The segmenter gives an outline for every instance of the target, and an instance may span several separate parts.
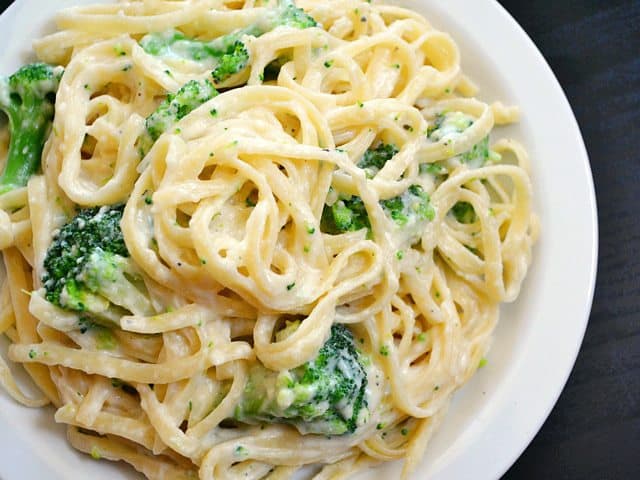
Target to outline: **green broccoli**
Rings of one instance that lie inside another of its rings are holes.
[[[439,163],[423,163],[419,165],[419,171],[420,175],[428,174],[434,176],[439,176],[448,175],[448,170],[442,163],[438,162]]]
[[[380,143],[376,148],[367,150],[358,164],[358,167],[366,170],[367,177],[372,178],[383,168],[387,161],[393,158],[399,151],[395,145]]]
[[[462,112],[451,112],[441,113],[437,115],[433,124],[429,128],[427,132],[428,138],[434,141],[449,140],[458,136],[462,133],[474,123],[474,118]],[[472,168],[478,168],[483,166],[489,160],[494,158],[497,154],[491,151],[489,147],[489,138],[486,136],[468,151],[458,155],[461,162],[468,165]]]
[[[461,161],[473,168],[478,168],[485,165],[492,155],[489,146],[489,137],[485,136],[481,141],[476,144],[468,151],[461,154]]]
[[[380,202],[387,215],[394,220],[396,224],[402,227],[414,226],[421,222],[428,221],[432,221],[435,217],[435,211],[430,202],[429,196],[420,185],[411,185],[402,195],[386,200]]]
[[[334,324],[331,329],[330,337],[321,348],[316,358],[291,370],[275,372],[258,365],[252,368],[240,402],[236,407],[233,417],[238,421],[251,424],[262,423],[285,423],[293,425],[303,434],[310,433],[329,435],[339,435],[352,433],[368,419],[367,382],[366,359],[356,348],[351,331],[344,325]],[[298,327],[295,323],[286,328],[290,331]]]
[[[332,205],[325,205],[321,220],[321,230],[326,233],[337,234],[352,231],[357,231],[365,228],[370,230],[370,223],[366,209],[360,197],[356,196],[346,198],[341,198]]]
[[[0,77],[0,109],[6,113],[9,119],[10,143],[7,161],[4,173],[0,178],[0,194],[25,186],[32,175],[39,169],[43,147],[47,137],[54,114],[55,96],[63,71],[62,67],[54,67],[41,63],[33,63],[22,67],[9,77]]]
[[[402,195],[379,202],[387,215],[400,227],[410,227],[419,226],[425,221],[432,221],[436,213],[431,205],[429,195],[418,185],[412,185]],[[333,204],[324,206],[321,221],[321,229],[324,233],[335,234],[360,230],[364,228],[370,230],[371,226],[367,211],[361,198],[357,196],[340,197]],[[368,149],[358,163],[359,167],[365,169],[370,178],[376,175],[379,170],[383,168],[387,161],[393,158],[399,151],[395,145],[381,143],[374,148]]]
[[[422,226],[425,222],[433,220],[435,216],[435,210],[431,204],[429,195],[418,185],[412,185],[401,195],[385,200],[380,201],[380,204],[387,215],[400,227],[413,230]],[[361,198],[357,196],[353,196],[346,198],[340,198],[330,206],[325,204],[321,220],[321,229],[324,233],[335,234],[360,230],[364,228],[370,230],[371,226],[367,211]]]
[[[201,105],[218,94],[212,83],[207,80],[200,81],[192,80],[183,85],[175,94],[169,94],[165,100],[161,103],[155,111],[146,118],[145,124],[146,130],[138,140],[138,148],[142,157],[149,151],[153,144],[160,136],[163,133],[169,129],[182,118]]]
[[[222,83],[229,78],[245,68],[249,61],[249,54],[245,45],[237,39],[230,47],[225,50],[219,58],[218,64],[215,69],[211,72],[214,81],[218,84]]]
[[[257,37],[274,29],[279,26],[285,26],[302,29],[317,26],[316,21],[301,9],[296,7],[292,0],[280,0],[276,8],[269,9],[260,21],[246,27],[209,41],[203,41],[187,37],[182,33],[176,30],[161,32],[151,33],[143,37],[140,41],[142,48],[151,55],[162,57],[181,58],[199,62],[211,70],[212,77],[217,84],[223,83],[232,76],[244,70],[249,62],[249,54],[245,45],[241,40],[244,35]]]
[[[465,224],[475,223],[477,217],[475,211],[473,207],[470,203],[466,202],[458,202],[452,207],[451,212],[458,222]]]
[[[120,227],[124,205],[83,208],[71,221],[62,227],[54,237],[45,257],[42,283],[45,289],[45,298],[52,303],[67,310],[82,312],[82,316],[89,319],[115,321],[128,312],[135,314],[146,315],[152,313],[150,302],[143,292],[144,288],[139,272],[130,258]]]

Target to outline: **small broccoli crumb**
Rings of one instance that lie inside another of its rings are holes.
[[[251,208],[256,206],[257,203],[252,199],[251,195],[250,195],[245,198],[245,202],[246,206]]]
[[[389,347],[386,345],[382,345],[381,347],[380,345],[379,353],[383,356],[388,356],[390,352],[389,351]]]
[[[114,51],[117,57],[118,56],[126,56],[127,54],[127,52],[123,49],[122,45],[118,44],[119,45],[114,46]]]
[[[419,172],[421,175],[428,174],[435,176],[445,175],[449,172],[446,167],[440,163],[431,163],[429,164],[420,164],[419,168]]]
[[[94,445],[91,449],[90,454],[93,459],[97,460],[101,459],[101,453],[98,447]]]
[[[31,349],[28,354],[28,355],[30,359],[34,359],[37,355],[37,352],[35,350]]]
[[[488,361],[484,356],[479,362],[478,367],[478,368],[482,368],[487,365]]]
[[[97,330],[96,337],[96,347],[100,350],[114,350],[117,346],[117,341],[111,330],[107,328],[102,327]]]
[[[241,445],[240,445],[236,447],[235,451],[235,455],[239,457],[245,457],[249,455],[249,452],[247,448]]]

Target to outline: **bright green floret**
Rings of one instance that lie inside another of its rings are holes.
[[[148,34],[141,39],[140,44],[147,53],[155,56],[169,58],[180,58],[201,63],[207,68],[211,69],[212,78],[218,85],[224,83],[233,76],[241,72],[248,66],[250,59],[246,46],[242,41],[242,37],[247,36],[258,37],[280,26],[302,29],[317,26],[315,20],[301,9],[295,6],[294,2],[290,0],[280,0],[277,7],[267,10],[259,21],[246,27],[209,41],[204,41],[193,38],[189,38],[177,30],[172,30]]]
[[[322,216],[321,223],[321,230],[326,233],[337,234],[352,231],[357,231],[365,228],[370,230],[370,223],[366,209],[360,197],[353,196],[348,198],[340,199],[330,206],[325,204]]]
[[[400,227],[406,230],[412,229],[416,235],[425,222],[433,220],[435,212],[431,204],[429,195],[418,185],[412,185],[403,194],[393,198],[380,201],[380,204],[387,215]],[[337,201],[329,205],[324,206],[321,222],[321,228],[324,233],[337,234],[371,228],[368,213],[361,198],[357,196],[351,196],[345,197],[339,196]],[[398,151],[394,145],[388,144],[381,144],[374,148],[366,151],[358,166],[365,169],[374,176]]]
[[[155,141],[166,131],[172,127],[180,120],[195,109],[217,95],[218,93],[211,82],[207,80],[198,81],[192,80],[185,84],[174,94],[169,94],[153,113],[146,118],[145,125],[146,129],[139,139],[138,143],[138,147],[142,156],[146,155]]]
[[[432,141],[451,140],[460,135],[474,123],[475,119],[471,116],[462,112],[459,111],[442,113],[437,115],[433,124],[428,130],[427,135]],[[488,161],[499,157],[496,153],[491,151],[489,147],[489,138],[486,136],[468,151],[459,155],[460,161],[472,168],[478,168],[484,166]]]
[[[151,313],[151,306],[149,300],[142,292],[144,288],[137,269],[129,257],[120,226],[124,206],[120,205],[88,208],[82,210],[56,234],[46,254],[42,279],[45,290],[45,299],[62,308],[83,313],[83,318],[115,321],[127,312],[143,315]]]
[[[287,26],[300,29],[304,29],[314,27],[318,25],[314,19],[300,8],[296,7],[295,2],[291,0],[280,0],[275,17],[273,21],[273,26]]]
[[[245,69],[249,61],[249,54],[247,48],[240,40],[236,40],[219,58],[218,64],[215,69],[211,72],[214,81],[218,84],[222,83],[232,76]]]
[[[421,227],[425,222],[434,220],[435,210],[431,204],[429,195],[418,185],[412,185],[402,195],[385,200],[379,201],[385,213],[400,227],[413,229]],[[337,234],[360,230],[364,228],[370,229],[370,221],[365,207],[360,197],[352,196],[344,199],[340,199],[330,206],[325,204],[322,215],[321,228],[324,233]]]
[[[4,173],[0,178],[0,194],[25,186],[32,175],[39,169],[42,151],[54,114],[55,96],[63,71],[62,67],[54,67],[41,63],[34,63],[22,67],[8,78],[0,76],[0,109],[6,113],[9,119],[10,141],[8,156]]]
[[[331,327],[330,337],[322,347],[316,358],[292,370],[275,372],[258,365],[252,368],[241,400],[235,410],[234,417],[240,422],[253,424],[262,423],[285,423],[293,425],[303,434],[309,433],[329,435],[340,435],[352,433],[368,419],[368,405],[366,395],[367,381],[366,360],[357,350],[350,330],[343,325],[336,324]],[[297,325],[289,325],[289,329],[295,329]]]
[[[397,225],[404,227],[413,226],[419,223],[433,220],[435,216],[435,211],[430,202],[429,195],[418,185],[412,185],[402,195],[386,200],[380,202],[387,215],[391,217]]]
[[[367,177],[372,178],[383,168],[385,164],[395,156],[399,152],[396,146],[392,144],[388,144],[380,143],[376,148],[367,150],[357,166],[367,171]]]

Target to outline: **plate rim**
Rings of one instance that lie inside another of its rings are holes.
[[[591,241],[588,269],[588,289],[586,293],[586,301],[580,314],[580,331],[574,336],[577,340],[570,353],[567,354],[569,367],[563,371],[561,382],[554,386],[553,391],[546,394],[547,399],[543,415],[538,415],[535,424],[525,437],[517,442],[518,447],[511,450],[511,455],[502,455],[502,461],[493,463],[493,468],[486,474],[496,474],[490,478],[498,478],[505,474],[529,446],[544,424],[557,403],[573,370],[583,343],[590,316],[594,298],[598,269],[599,237],[598,212],[597,200],[589,155],[579,123],[563,88],[553,70],[531,37],[507,10],[496,0],[485,0],[487,4],[491,4],[502,18],[527,44],[527,50],[536,54],[535,63],[543,68],[545,76],[551,77],[554,88],[562,100],[562,108],[572,126],[572,143],[577,147],[576,154],[580,161],[580,165],[584,170],[588,194]],[[27,443],[23,437],[27,432],[21,431],[17,440],[7,428],[0,428],[0,443],[14,446],[16,454],[22,451]],[[22,8],[44,0],[13,1],[0,16],[0,23],[12,19]],[[5,462],[0,462],[0,473],[8,479],[15,474],[15,470],[5,470]],[[39,456],[31,467],[36,468],[47,456],[50,460],[51,455]],[[14,426],[4,415],[0,414],[1,424]],[[436,475],[439,479],[442,473],[448,469],[446,464],[441,471],[436,471]],[[417,0],[421,3],[429,5],[430,0]],[[97,0],[92,3],[104,3],[105,0]],[[47,467],[52,468],[52,464],[46,463]],[[414,472],[412,478],[416,477],[418,472]],[[7,459],[10,455],[2,456]],[[456,33],[452,31],[454,38]]]

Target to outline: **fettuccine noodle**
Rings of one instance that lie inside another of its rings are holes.
[[[396,6],[350,0],[301,0],[297,2],[320,26],[304,29],[280,27],[246,41],[251,61],[234,88],[218,84],[221,93],[181,119],[141,158],[136,142],[159,101],[189,81],[211,78],[205,64],[149,55],[138,42],[146,33],[177,29],[192,38],[212,39],[257,21],[271,5],[257,0],[142,0],[67,9],[56,16],[59,31],[34,42],[40,60],[66,68],[57,93],[53,126],[43,154],[41,173],[31,178],[27,187],[0,196],[0,241],[7,275],[0,290],[0,332],[10,339],[9,360],[22,364],[42,393],[35,399],[25,395],[0,357],[0,383],[15,400],[33,408],[51,403],[56,409],[55,420],[68,425],[68,442],[97,459],[124,460],[150,479],[286,479],[308,465],[322,465],[314,479],[338,479],[381,462],[404,458],[406,475],[419,464],[428,440],[445,413],[452,394],[474,374],[487,353],[502,302],[515,301],[527,271],[538,228],[532,204],[528,154],[517,141],[495,138],[494,127],[518,121],[518,109],[498,103],[488,104],[476,99],[477,88],[461,71],[458,45],[416,13]],[[368,416],[353,434],[331,436],[303,434],[291,426],[277,423],[258,425],[228,424],[255,363],[277,371],[291,369],[315,357],[334,323],[347,324],[370,363]],[[53,238],[79,207],[126,203],[121,226],[131,258],[141,272],[148,295],[145,310],[120,317],[107,342],[78,330],[78,314],[55,307],[43,295],[44,258]],[[434,215],[415,232],[397,226],[380,204],[417,184],[428,194]],[[330,235],[320,223],[325,205],[335,203],[337,195],[361,197],[371,227]],[[396,145],[397,153],[373,176],[358,165],[365,152],[382,143]],[[459,159],[491,134],[490,159],[480,166]],[[435,126],[448,121],[450,113],[469,120],[467,127],[451,134],[433,135]],[[290,337],[277,341],[275,334],[285,316],[304,319]],[[264,80],[265,67],[278,58],[286,58],[275,78]],[[467,222],[453,214],[458,204],[474,212]],[[0,157],[4,157],[9,137],[0,132]]]

